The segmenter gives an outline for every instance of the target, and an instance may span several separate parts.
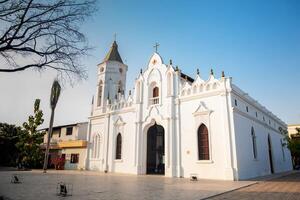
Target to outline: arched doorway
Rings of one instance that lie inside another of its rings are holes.
[[[158,125],[156,123],[148,129],[147,136],[147,154],[146,173],[149,174],[165,174],[165,164],[164,160],[165,156],[164,133],[164,129],[162,126]]]
[[[270,168],[272,175],[274,172],[273,160],[272,155],[272,148],[270,135],[268,135],[268,150],[269,156]]]

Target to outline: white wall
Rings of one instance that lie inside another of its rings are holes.
[[[134,166],[134,158],[136,150],[135,149],[135,112],[127,112],[125,113],[112,115],[110,121],[110,139],[109,156],[108,160],[109,164],[109,171],[113,172],[128,173],[136,173],[136,170]],[[121,159],[116,161],[116,140],[118,133],[121,133],[122,138]]]
[[[230,157],[230,154],[227,154],[226,145],[226,141],[225,137],[229,135],[225,130],[223,124],[222,107],[223,105],[220,96],[215,96],[211,97],[203,98],[181,103],[181,123],[181,135],[182,155],[183,177],[190,177],[190,174],[197,174],[199,177],[207,179],[227,179],[226,162],[226,157]],[[209,132],[210,154],[210,160],[206,161],[198,161],[198,149],[197,132],[199,127],[203,122],[207,127]],[[200,101],[204,103],[204,104],[211,112],[210,114],[206,114],[194,116],[193,114],[199,106]]]
[[[273,127],[268,124],[258,117],[251,115],[251,109],[248,113],[246,110],[239,110],[243,106],[238,106],[233,109],[234,127],[235,133],[237,161],[238,169],[238,179],[246,179],[269,174],[271,173],[270,166],[268,148],[268,135],[270,135],[271,140],[273,164],[275,173],[292,170],[292,166],[290,152],[286,147],[282,147],[280,140],[285,137],[277,130]],[[257,159],[254,159],[251,132],[251,127],[253,127],[255,132],[256,137],[257,149]],[[244,103],[240,98],[237,105],[239,105]],[[238,99],[237,97],[233,95],[233,99]],[[283,152],[284,150],[284,158],[283,156]],[[267,118],[268,116],[264,117]]]

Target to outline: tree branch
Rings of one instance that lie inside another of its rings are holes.
[[[85,78],[85,71],[81,64],[82,56],[86,56],[88,51],[91,49],[87,44],[85,35],[80,31],[79,27],[92,13],[96,11],[96,0],[50,0],[52,1],[32,0],[0,0],[0,22],[3,21],[4,25],[0,27],[0,57],[8,64],[4,69],[0,69],[0,72],[15,72],[25,70],[31,68],[45,69],[47,68],[57,70],[58,73],[65,74],[68,78],[72,74],[79,78]],[[22,60],[26,59],[26,65]]]

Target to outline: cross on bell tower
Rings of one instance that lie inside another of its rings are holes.
[[[158,52],[158,48],[160,44],[156,42],[154,46],[153,46],[155,49],[156,54]]]

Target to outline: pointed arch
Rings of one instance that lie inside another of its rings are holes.
[[[160,94],[160,89],[157,83],[157,81],[156,83],[155,81],[151,83],[149,89],[149,94],[148,92],[149,98],[149,105],[152,105],[159,104]]]
[[[252,143],[253,157],[255,159],[257,159],[257,148],[256,137],[255,132],[253,127],[251,127],[251,133]]]
[[[201,84],[199,90],[201,92],[203,92],[203,86],[204,88],[203,84]]]
[[[217,87],[217,83],[214,83],[212,87],[214,89],[218,88]]]
[[[198,89],[197,85],[194,85],[193,88],[193,94],[196,94],[197,92],[197,87]]]
[[[101,106],[102,104],[103,89],[103,82],[101,79],[98,86],[98,95],[97,102],[97,106]]]
[[[117,93],[121,93],[122,95],[123,91],[123,85],[121,79],[118,83]]]
[[[269,133],[268,135],[267,141],[268,143],[268,150],[269,156],[270,170],[271,174],[275,173],[274,172],[273,156],[272,147],[272,143],[271,138]]]
[[[93,146],[92,144],[92,158],[99,158],[100,154],[100,148],[101,138],[99,134],[95,134],[93,137],[92,142]]]
[[[118,133],[116,140],[116,155],[115,159],[122,159],[122,138],[121,133]]]
[[[198,134],[197,132],[198,140],[198,160],[208,160],[210,159],[209,150],[209,141],[208,130],[205,124],[201,124],[198,129]]]
[[[210,84],[207,84],[206,89],[206,91],[209,91],[210,89]]]
[[[153,91],[152,94],[153,94],[152,97],[155,98],[159,96],[159,89],[156,85],[156,87],[154,87],[152,91]]]
[[[285,158],[284,145],[285,147],[284,143],[284,139],[282,138],[281,137],[280,142],[282,153],[282,157],[284,162],[285,160]]]

